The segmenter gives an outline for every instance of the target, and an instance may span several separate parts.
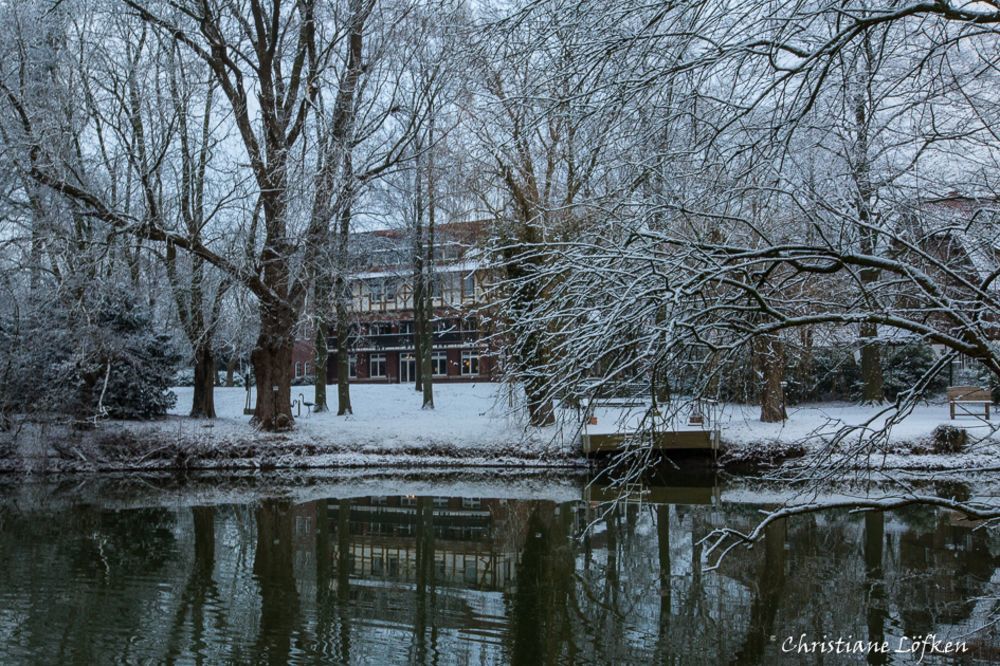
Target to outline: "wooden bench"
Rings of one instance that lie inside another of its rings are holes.
[[[992,394],[989,388],[974,386],[955,386],[947,388],[947,393],[951,419],[954,420],[956,416],[956,406],[962,407],[962,411],[971,415],[979,415],[969,411],[968,406],[977,406],[984,409],[986,419],[990,420],[990,409],[992,402]]]

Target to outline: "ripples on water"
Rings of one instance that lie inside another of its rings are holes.
[[[0,516],[0,663],[431,663],[435,664],[646,663],[704,664],[799,662],[779,652],[780,639],[802,633],[860,638],[964,634],[996,618],[1000,588],[1000,544],[994,534],[949,512],[921,508],[890,514],[819,513],[775,522],[755,549],[733,551],[717,571],[707,571],[701,538],[717,527],[749,528],[776,499],[744,491],[728,493],[713,484],[646,488],[641,502],[604,503],[607,494],[580,486],[575,498],[537,486],[520,497],[493,498],[447,482],[434,486],[434,494],[398,495],[400,486],[388,481],[381,496],[340,496],[305,502],[266,500],[244,504],[115,509],[101,503],[43,510],[5,507]],[[995,627],[969,636],[967,658],[987,662],[1000,658]]]

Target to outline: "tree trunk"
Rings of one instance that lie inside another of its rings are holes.
[[[422,380],[422,409],[434,409],[433,390],[432,374],[433,376],[432,363],[432,327],[426,323],[430,316],[425,315],[425,319],[424,332],[422,333],[421,350],[420,358],[415,360],[421,368]],[[432,300],[427,298],[428,307],[431,306]]]
[[[216,381],[215,360],[211,347],[211,341],[207,341],[195,349],[194,386],[192,408],[189,417],[196,418],[216,418],[214,403],[214,389]]]
[[[340,269],[336,282],[336,301],[335,312],[336,316],[337,362],[338,371],[337,376],[338,416],[342,416],[352,414],[349,377],[349,341],[350,325],[349,314],[346,301],[346,281],[343,277],[343,271]]]
[[[767,334],[759,337],[755,343],[757,373],[761,380],[760,398],[761,412],[760,421],[765,422],[780,422],[787,418],[783,385],[785,360],[783,345],[778,337],[774,335]]]
[[[294,424],[291,406],[291,396],[294,314],[287,305],[262,303],[260,329],[256,345],[251,354],[258,389],[255,412],[252,422],[257,428],[267,431],[279,431],[291,429]]]
[[[863,384],[862,403],[867,404],[881,404],[884,399],[884,380],[881,365],[881,357],[879,344],[875,340],[878,334],[877,325],[872,323],[863,323],[860,330],[861,352],[861,373]]]
[[[338,374],[338,416],[345,416],[353,413],[351,403],[349,377],[349,354],[348,343],[349,323],[346,309],[342,302],[338,302],[337,311],[338,320],[337,327],[337,352]]]
[[[877,256],[879,249],[876,229],[877,215],[872,209],[876,188],[871,177],[870,111],[867,105],[868,95],[863,91],[857,90],[854,112],[856,137],[854,174],[857,190],[856,204],[862,253]],[[861,346],[861,371],[863,383],[862,402],[866,404],[880,404],[884,399],[879,347],[875,341],[878,335],[877,324],[865,322],[861,324],[859,334]],[[877,310],[879,305],[869,292],[879,282],[879,269],[865,268],[860,273],[862,296],[867,307]],[[869,40],[866,34],[863,40],[865,57],[860,61],[866,81],[871,81],[873,74]]]
[[[425,256],[424,263],[425,286],[424,313],[423,319],[424,327],[421,343],[421,356],[418,360],[422,369],[422,409],[434,409],[433,393],[432,368],[433,328],[431,323],[433,318],[434,284],[435,206],[435,191],[433,150],[434,146],[434,120],[433,111],[429,110],[430,119],[428,132],[429,136],[429,147],[427,167],[427,194],[428,206],[427,241],[424,247]]]
[[[424,291],[422,284],[422,277],[418,275],[414,278],[413,301],[413,311],[414,319],[413,328],[415,380],[415,391],[422,391],[423,379],[423,366],[422,362],[423,354],[423,342],[424,324],[423,320],[425,309],[423,305]]]
[[[525,389],[529,414],[529,425],[537,427],[541,427],[553,424],[555,420],[554,408],[552,400],[547,396],[544,385],[541,381],[533,379],[528,379],[525,383]]]
[[[424,371],[422,360],[424,355],[425,330],[429,324],[426,317],[425,301],[430,298],[429,292],[430,286],[426,283],[424,268],[423,217],[423,188],[421,174],[421,154],[422,144],[418,139],[415,146],[414,206],[413,289],[415,376],[415,391],[423,391]]]
[[[328,356],[327,341],[327,331],[326,320],[319,314],[316,318],[316,326],[314,360],[314,372],[315,376],[314,389],[315,396],[314,398],[313,413],[328,412],[326,391],[327,381],[327,360]]]
[[[347,273],[349,259],[348,255],[354,186],[354,179],[352,153],[348,149],[344,156],[344,186],[338,224],[338,233],[336,257],[337,272],[334,283],[336,327],[337,334],[338,394],[338,416],[353,414],[350,397],[348,342],[350,326],[348,307],[348,300],[351,296]]]
[[[522,214],[519,242],[504,251],[508,277],[519,284],[512,296],[512,306],[515,313],[512,337],[517,343],[513,350],[513,360],[524,387],[529,415],[529,424],[538,427],[554,423],[554,407],[547,388],[548,354],[539,332],[532,330],[533,320],[532,312],[543,299],[537,280],[532,279],[536,273],[539,260],[537,256],[524,257],[523,253],[530,252],[542,242],[540,230],[531,221],[533,216],[526,210]]]

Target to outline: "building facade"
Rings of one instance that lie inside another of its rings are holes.
[[[406,383],[415,381],[417,360],[415,353],[416,335],[413,284],[412,239],[406,231],[383,230],[353,235],[351,242],[354,265],[362,267],[350,280],[350,327],[347,332],[349,379],[352,383]],[[434,382],[472,382],[493,380],[496,369],[487,342],[488,333],[481,324],[489,271],[479,245],[483,223],[467,222],[439,225],[436,229],[435,256],[432,291],[432,373]],[[293,359],[295,378],[305,380],[311,373],[313,359],[311,337],[306,333],[296,347]],[[328,338],[327,378],[331,384],[338,380],[337,331]]]

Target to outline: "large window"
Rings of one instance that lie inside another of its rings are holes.
[[[461,374],[464,376],[472,376],[479,375],[479,356],[478,352],[470,351],[463,351],[461,355]]]
[[[299,378],[303,376],[302,367],[302,362],[296,362],[294,368],[294,374],[295,378]]]
[[[414,353],[400,353],[400,382],[413,382],[416,378],[416,359]]]
[[[462,277],[462,297],[466,300],[473,300],[475,296],[475,281],[473,272]]]
[[[370,364],[370,371],[369,376],[373,378],[386,377],[386,358],[385,354],[371,354],[369,362]]]
[[[432,352],[432,374],[435,376],[447,376],[447,353],[442,351],[443,352]]]
[[[348,377],[352,379],[357,378],[357,355],[352,353],[348,355]]]

